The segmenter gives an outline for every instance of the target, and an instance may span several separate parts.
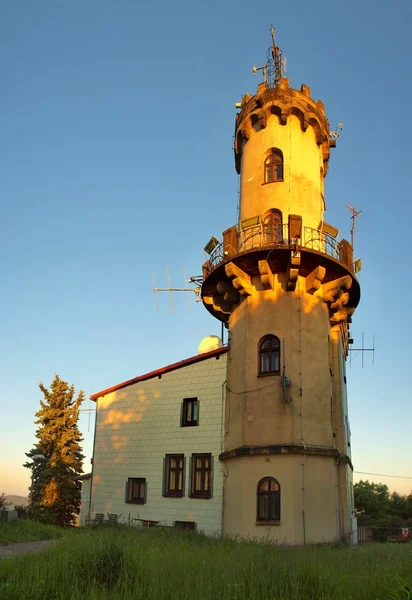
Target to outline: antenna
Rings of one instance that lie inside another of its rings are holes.
[[[153,289],[155,297],[156,310],[158,311],[158,304],[157,291],[155,279],[154,269],[152,269],[153,288]]]
[[[90,431],[90,421],[91,413],[95,413],[96,412],[96,408],[92,408],[91,407],[87,408],[79,409],[79,413],[88,413],[88,426],[87,430],[89,434]],[[89,407],[91,403],[91,402],[90,398],[89,401]]]
[[[341,131],[343,130],[344,126],[344,124],[342,123],[338,123],[336,126],[335,131],[330,131],[330,137],[336,139],[338,139]]]
[[[267,51],[267,60],[266,64],[260,67],[254,66],[252,70],[253,74],[256,74],[258,70],[263,72],[263,80],[269,88],[274,88],[278,86],[283,75],[283,71],[286,71],[287,63],[280,48],[276,45],[275,38],[275,29],[271,25],[270,31],[272,42],[272,44]]]
[[[356,218],[361,214],[362,210],[357,211],[354,207],[348,204],[345,204],[347,208],[351,211],[352,215],[351,218],[352,224],[350,232],[351,236],[351,241],[352,249],[354,249],[354,237],[356,221]]]
[[[153,285],[153,289],[155,296],[156,310],[159,311],[158,304],[157,292],[169,292],[172,315],[174,315],[173,292],[194,292],[196,295],[196,302],[200,302],[201,283],[203,282],[203,276],[192,276],[187,279],[185,266],[183,266],[185,288],[172,288],[168,267],[166,264],[166,275],[168,283],[168,287],[164,288],[160,288],[156,287],[154,270],[152,268]],[[191,315],[189,295],[187,296],[188,302],[188,309],[189,315]],[[193,288],[188,287],[188,284],[192,284],[196,286]]]
[[[186,272],[186,268],[184,264],[183,266],[184,277],[186,293],[188,307],[188,313],[190,317],[191,315],[190,301],[190,297],[187,293],[189,291],[190,291],[187,285],[188,283]]]
[[[166,273],[168,282],[169,290],[170,301],[171,307],[172,315],[174,315],[173,295],[172,292],[170,277],[168,269],[168,265],[166,265]]]
[[[282,58],[282,52],[279,47],[276,46],[275,39],[275,31],[272,25],[271,30],[272,45],[270,51],[272,57],[274,68],[274,83],[276,87],[279,83],[282,76],[282,67],[283,63]],[[269,51],[268,56],[269,58]],[[269,66],[269,59],[268,64]]]
[[[373,334],[373,341],[372,348],[365,348],[364,345],[364,332],[362,332],[362,341],[361,348],[348,348],[349,352],[354,352],[361,353],[362,361],[362,369],[364,366],[364,353],[367,352],[372,352],[372,365],[374,365],[375,343],[375,337]],[[352,359],[352,355],[349,362],[349,363],[351,367]]]

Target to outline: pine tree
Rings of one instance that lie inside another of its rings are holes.
[[[41,408],[36,414],[37,419],[35,423],[39,425],[36,434],[37,441],[31,451],[25,454],[30,460],[25,463],[25,467],[32,469],[32,483],[30,493],[32,507],[45,511],[53,516],[53,521],[60,525],[72,525],[80,510],[81,496],[81,483],[75,478],[82,473],[83,457],[81,445],[82,439],[78,426],[79,412],[80,406],[84,398],[84,392],[80,391],[76,398],[74,386],[67,383],[55,375],[49,390],[40,382],[39,387],[45,397],[40,402]]]

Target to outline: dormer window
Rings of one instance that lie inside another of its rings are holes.
[[[266,158],[264,164],[264,183],[270,183],[274,182],[283,181],[283,156],[282,152],[278,149],[273,149],[270,154]]]
[[[258,350],[258,376],[267,375],[273,375],[280,374],[280,341],[278,337],[273,335],[266,335],[260,340]]]

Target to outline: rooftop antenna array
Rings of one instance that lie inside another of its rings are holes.
[[[153,269],[152,271],[153,285],[153,289],[155,297],[156,310],[159,311],[157,292],[168,292],[169,294],[172,315],[174,315],[173,292],[185,292],[187,297],[188,309],[189,316],[191,314],[190,303],[190,297],[188,292],[194,292],[196,296],[196,303],[201,301],[200,295],[201,289],[201,284],[204,279],[200,276],[194,276],[187,278],[185,265],[183,267],[185,288],[172,287],[168,267],[166,264],[166,274],[168,285],[168,287],[162,288],[156,287],[155,274]],[[188,283],[193,285],[196,287],[188,287]]]
[[[349,348],[350,353],[356,352],[357,354],[361,353],[362,361],[362,369],[364,366],[364,352],[372,352],[372,365],[374,365],[375,343],[375,337],[373,334],[373,341],[372,348],[365,348],[364,341],[364,332],[362,332],[362,339],[361,348]],[[354,238],[356,222],[357,217],[362,213],[362,210],[357,210],[352,206],[346,203],[346,207],[350,210],[352,214],[351,219],[351,228],[350,230],[352,251],[354,248]],[[353,264],[354,268],[354,273],[357,274],[361,269],[361,258],[357,258]],[[351,366],[352,362],[356,355],[352,357],[352,353],[348,364]],[[343,127],[343,123],[337,125],[337,130],[342,129]],[[352,343],[353,339],[349,341]],[[339,137],[336,134],[335,137]]]
[[[276,45],[275,38],[275,30],[272,25],[270,31],[272,40],[272,44],[267,51],[267,60],[266,64],[260,67],[253,66],[252,73],[255,74],[259,71],[263,71],[263,80],[269,88],[274,88],[278,86],[283,75],[287,69],[287,62],[280,48]]]

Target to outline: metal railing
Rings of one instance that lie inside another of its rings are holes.
[[[297,245],[302,248],[308,248],[323,253],[336,259],[340,260],[339,244],[337,240],[330,235],[321,230],[308,227],[303,227],[303,239],[299,238],[289,239],[289,229],[287,224],[277,225],[268,229],[264,224],[258,224],[237,231],[236,238],[237,248],[225,253],[223,242],[220,242],[214,249],[209,258],[210,267],[213,269],[230,256],[250,250],[268,247],[286,247],[292,245]]]

